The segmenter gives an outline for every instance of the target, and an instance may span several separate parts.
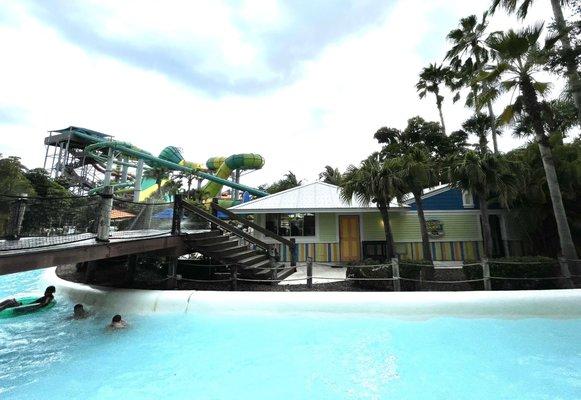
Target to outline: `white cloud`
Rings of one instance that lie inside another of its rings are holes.
[[[11,24],[0,25],[0,46],[4,54],[0,79],[0,106],[22,109],[26,119],[0,126],[0,153],[19,155],[28,166],[40,165],[44,155],[42,139],[47,130],[76,125],[103,131],[155,153],[168,145],[181,146],[190,161],[204,162],[210,156],[256,151],[266,158],[266,168],[245,178],[247,183],[256,185],[277,179],[290,169],[303,179],[314,180],[326,164],[344,168],[351,163],[356,163],[378,147],[372,136],[380,126],[404,127],[407,119],[417,114],[434,121],[438,118],[433,99],[419,100],[414,87],[419,70],[430,62],[441,60],[446,49],[445,33],[453,28],[460,17],[486,8],[490,1],[436,0],[399,0],[382,20],[330,45],[315,57],[296,66],[297,80],[285,86],[259,95],[231,95],[214,98],[159,73],[144,70],[77,47],[27,13],[24,7],[2,7],[11,17]],[[245,74],[254,68],[264,68],[260,46],[248,39],[252,35],[232,23],[232,9],[213,1],[207,3],[203,14],[194,13],[185,2],[183,10],[166,14],[150,2],[99,2],[103,14],[96,17],[112,35],[132,40],[141,38],[181,44],[195,37],[201,41],[191,46],[206,46],[208,50],[208,68],[221,68],[228,72]],[[271,0],[268,7],[248,0],[237,12],[247,22],[263,32],[288,23],[283,6]],[[444,112],[450,130],[456,129],[471,112],[446,100]],[[515,25],[514,19],[498,16],[492,21],[495,28]],[[520,143],[507,135],[500,140],[504,150]],[[439,58],[434,60],[424,54],[426,45]],[[535,16],[546,16],[546,8],[533,9]]]

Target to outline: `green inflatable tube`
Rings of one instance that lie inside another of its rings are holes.
[[[56,304],[56,300],[51,301],[47,306],[41,307],[33,303],[40,297],[36,296],[34,297],[25,297],[17,299],[16,300],[23,305],[5,309],[2,311],[0,311],[0,319],[4,319],[16,317],[33,313],[43,312],[51,308]]]

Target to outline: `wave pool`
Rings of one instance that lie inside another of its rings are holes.
[[[68,320],[73,303],[57,291],[58,304],[48,312],[0,321],[0,399],[9,399],[230,399],[577,399],[581,397],[581,318],[459,318],[440,316],[429,318],[408,318],[365,312],[351,313],[261,311],[259,307],[249,312],[232,307],[223,313],[207,307],[178,313],[127,312],[123,315],[131,325],[126,330],[110,332],[104,328],[118,309],[110,303],[90,308],[91,318],[79,321]],[[0,277],[0,300],[21,292],[42,291],[45,284],[40,271]]]

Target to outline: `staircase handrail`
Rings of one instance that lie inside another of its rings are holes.
[[[225,214],[231,219],[233,219],[239,222],[245,226],[249,227],[261,233],[266,236],[271,238],[275,240],[292,248],[295,244],[290,240],[285,238],[257,224],[250,221],[235,214],[227,209],[224,208],[212,201],[211,206],[214,210],[221,212]]]
[[[183,209],[194,213],[205,220],[222,228],[225,230],[230,232],[239,237],[243,238],[261,248],[269,252],[272,249],[270,245],[243,231],[220,219],[212,215],[199,207],[185,201],[182,201],[182,205]]]

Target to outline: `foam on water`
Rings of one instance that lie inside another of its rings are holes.
[[[506,399],[578,399],[581,391],[581,320],[537,318],[515,319],[470,319],[441,317],[414,321],[379,315],[303,314],[218,314],[208,313],[127,314],[129,329],[109,333],[105,328],[115,309],[94,309],[91,318],[81,321],[67,320],[73,303],[61,298],[57,306],[45,313],[0,321],[0,398],[5,399],[149,399],[168,398],[213,399]],[[0,299],[13,293],[42,288],[38,272],[0,277]]]

